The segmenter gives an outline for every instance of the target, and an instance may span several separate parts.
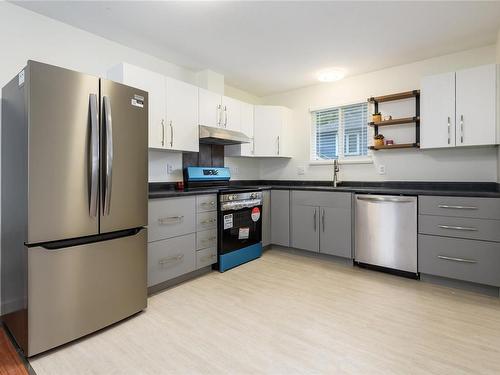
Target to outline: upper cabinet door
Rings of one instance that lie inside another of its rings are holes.
[[[166,148],[173,150],[199,152],[198,113],[198,87],[187,83],[170,78],[166,78],[166,107],[165,142]]]
[[[443,148],[455,146],[455,73],[451,72],[443,74],[424,77],[421,82],[421,121],[420,138],[421,148]]]
[[[241,107],[242,103],[238,100],[229,97],[223,96],[222,99],[222,118],[221,123],[223,127],[232,130],[237,131],[241,131]]]
[[[154,72],[126,63],[121,63],[108,71],[108,78],[114,81],[122,83],[148,92],[149,96],[148,118],[149,138],[149,148],[166,148],[166,141],[165,137],[166,127],[166,98],[165,77],[158,73]]]
[[[254,107],[254,148],[256,156],[285,156],[284,144],[285,128],[287,122],[289,118],[289,111],[287,108],[278,106],[266,106],[258,105]]]
[[[456,146],[462,146],[487,145],[496,144],[496,65],[487,65],[459,71],[456,74]]]
[[[221,100],[221,95],[217,94],[201,88],[199,88],[199,125],[217,127],[221,126],[223,119],[222,117],[223,115],[221,107],[222,105]]]

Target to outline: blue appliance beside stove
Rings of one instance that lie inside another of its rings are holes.
[[[259,188],[229,187],[230,174],[229,169],[224,167],[189,167],[184,170],[185,184],[191,190],[210,187],[218,189],[218,202],[217,215],[218,219],[217,230],[218,236],[217,243],[218,261],[215,267],[221,272],[228,270],[258,258],[262,255],[262,210],[263,196]]]

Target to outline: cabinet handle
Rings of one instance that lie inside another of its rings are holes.
[[[214,259],[216,258],[216,254],[210,254],[212,255],[208,255],[202,258],[202,261],[207,261],[213,259]]]
[[[158,262],[162,267],[163,265],[175,262],[182,260],[184,258],[184,254],[181,254],[174,256],[160,259]]]
[[[464,117],[465,116],[461,115],[461,120],[460,124],[461,132],[461,143],[465,142],[464,141]]]
[[[473,206],[469,206],[453,205],[445,205],[441,204],[437,206],[440,208],[449,209],[458,209],[473,210],[477,210],[478,208]]]
[[[182,216],[174,216],[163,218],[159,218],[158,221],[160,225],[166,225],[173,224],[181,222],[184,217],[184,216],[180,215]]]
[[[315,233],[317,229],[316,219],[317,217],[317,211],[315,208],[313,218],[314,227],[313,225],[314,228]]]
[[[162,119],[161,122],[162,131],[161,142],[161,146],[164,147],[165,145],[165,130],[164,119]]]
[[[277,151],[277,155],[280,155],[280,136],[278,136],[277,139],[278,147]]]
[[[211,237],[204,239],[201,240],[203,243],[215,241],[218,238],[214,236],[212,237]]]
[[[212,202],[202,202],[201,205],[207,207],[205,206],[209,206],[214,207],[216,203],[215,201],[210,201]]]
[[[442,255],[438,255],[437,257],[441,259],[446,260],[454,261],[464,263],[477,263],[477,261],[475,260],[473,260],[461,258],[450,257]]]
[[[448,116],[447,125],[448,136],[447,141],[448,145],[450,145],[451,139],[451,125],[450,120],[451,122],[450,116]]]
[[[439,228],[446,229],[454,230],[469,231],[477,231],[477,228],[469,227],[456,226],[444,225],[438,225]]]
[[[207,224],[216,222],[216,219],[213,218],[211,219],[202,220],[201,223],[202,224]]]
[[[228,107],[224,106],[225,121],[224,122],[224,128],[228,127],[227,126],[228,117],[227,112],[227,108]]]
[[[216,106],[217,114],[217,126],[221,127],[221,106],[220,104]]]
[[[170,146],[173,147],[174,134],[172,121],[170,121],[169,126],[170,124],[171,136]]]
[[[325,209],[322,209],[322,231],[325,232]]]

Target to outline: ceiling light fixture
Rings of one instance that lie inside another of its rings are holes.
[[[321,70],[321,71],[317,73],[317,79],[322,82],[331,82],[343,79],[344,78],[346,74],[345,70],[338,68],[328,68],[330,69]]]

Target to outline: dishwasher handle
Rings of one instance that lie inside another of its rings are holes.
[[[366,195],[368,196],[356,196],[357,201],[358,200],[366,201],[379,202],[383,202],[402,203],[410,203],[414,202],[414,198],[400,197],[390,197],[372,196]]]

